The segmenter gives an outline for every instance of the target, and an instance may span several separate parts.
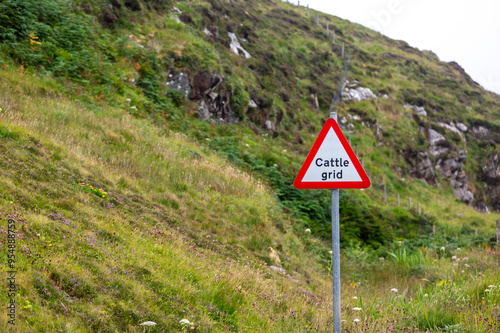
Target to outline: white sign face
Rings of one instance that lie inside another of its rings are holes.
[[[302,182],[340,181],[361,182],[362,180],[359,174],[339,139],[332,128],[330,128],[321,146],[315,156],[312,162],[304,176]]]
[[[368,188],[370,185],[370,181],[338,125],[334,119],[328,119],[318,137],[314,145],[306,159],[294,183],[294,187],[303,189],[338,188]]]

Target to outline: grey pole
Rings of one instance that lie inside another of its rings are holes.
[[[334,333],[341,333],[341,305],[340,296],[341,292],[340,277],[340,251],[339,228],[339,189],[332,189],[331,204],[332,202],[332,262],[333,284],[333,315]],[[337,121],[337,114],[334,112],[330,112],[330,117]]]

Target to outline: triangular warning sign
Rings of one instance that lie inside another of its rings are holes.
[[[294,182],[294,186],[299,189],[329,189],[368,188],[371,183],[360,163],[342,132],[338,124],[333,118],[329,118],[326,122],[307,157]]]

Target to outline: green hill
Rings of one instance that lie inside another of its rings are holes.
[[[500,97],[481,88],[455,63],[442,63],[432,52],[421,51],[339,18],[278,1],[248,1],[78,0],[7,0],[0,3],[0,206],[4,222],[1,228],[5,262],[0,266],[4,276],[15,270],[16,295],[12,297],[7,283],[0,297],[3,305],[15,299],[16,311],[15,327],[6,314],[0,317],[1,330],[20,332],[331,332],[330,191],[294,189],[292,182],[329,113],[334,93],[345,83],[342,100],[336,104],[340,124],[373,182],[370,190],[341,190],[342,306],[345,332],[371,332],[408,329],[413,331],[486,332],[498,330],[500,283],[495,237],[495,221],[500,218]],[[155,326],[139,326],[146,321],[156,322]],[[180,319],[187,319],[191,324],[183,328]]]

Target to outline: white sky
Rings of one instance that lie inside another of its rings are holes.
[[[462,66],[471,77],[485,88],[500,94],[500,0],[365,0],[303,0],[299,3],[305,7],[308,3],[311,8],[349,20],[378,31],[391,38],[405,41],[421,50],[432,50],[443,61],[455,61]],[[289,0],[290,3],[297,0]]]

